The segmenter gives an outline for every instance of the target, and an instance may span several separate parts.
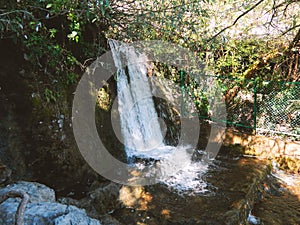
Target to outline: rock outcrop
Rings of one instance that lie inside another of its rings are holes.
[[[100,222],[87,216],[85,210],[76,207],[71,205],[66,205],[59,203],[55,202],[55,192],[50,188],[44,185],[38,183],[28,182],[19,182],[14,184],[6,186],[5,188],[0,189],[0,196],[10,191],[15,191],[26,192],[30,196],[30,200],[26,208],[24,218],[24,224],[29,225],[35,224],[42,225],[52,224],[59,225],[69,225],[73,224],[88,225],[100,225]],[[10,198],[0,204],[0,224],[5,225],[10,225],[15,223],[15,215],[21,199]]]

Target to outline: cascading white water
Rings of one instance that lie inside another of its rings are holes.
[[[111,47],[115,64],[118,69],[117,79],[118,95],[118,109],[120,114],[122,134],[124,138],[124,144],[126,147],[126,153],[128,157],[131,157],[138,153],[137,151],[146,151],[157,148],[163,145],[163,138],[154,105],[150,88],[147,77],[147,66],[144,55],[138,55],[133,48],[123,46],[118,42],[112,40],[109,42]]]
[[[128,158],[133,158],[152,159],[159,160],[160,168],[160,181],[171,187],[175,188],[180,191],[186,191],[193,190],[194,193],[205,191],[206,183],[200,179],[201,175],[207,170],[207,166],[199,162],[192,162],[191,155],[188,150],[190,146],[182,147],[167,146],[163,143],[164,135],[162,134],[156,110],[155,109],[150,86],[147,75],[148,64],[146,56],[137,52],[133,47],[114,40],[109,40],[109,44],[111,49],[115,65],[117,68],[117,78],[118,110],[120,115],[121,125],[121,130],[126,153]],[[145,165],[138,165],[142,167]]]

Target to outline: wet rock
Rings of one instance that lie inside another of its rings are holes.
[[[300,183],[294,182],[299,179],[300,182],[300,176],[295,174],[292,176],[288,176],[289,184],[285,183],[283,175],[286,176],[286,173],[281,174],[282,171],[276,171],[275,174],[280,180],[275,179],[272,175],[267,178],[269,179],[265,181],[263,185],[262,195],[261,201],[255,203],[252,214],[260,219],[261,224],[300,224],[300,192],[295,192],[294,186],[299,188]]]
[[[99,187],[89,194],[89,198],[90,198],[92,203],[96,210],[100,213],[106,213],[116,208],[117,205],[119,204],[118,199],[119,195],[120,185],[115,183],[111,183],[103,187]]]
[[[122,223],[121,223],[116,219],[113,217],[109,215],[105,215],[100,218],[101,224],[106,225],[122,225]]]
[[[88,216],[98,219],[104,225],[122,225],[119,221],[110,215],[107,215],[122,206],[119,200],[119,194],[121,185],[114,183],[113,182],[105,185],[95,182],[92,186],[93,191],[89,192],[88,196],[82,199],[78,200],[66,197],[58,199],[59,202],[68,205],[73,205],[82,208],[86,210]]]
[[[88,196],[82,199],[78,200],[77,200],[70,198],[60,198],[58,201],[64,204],[74,205],[85,209],[89,215],[94,217],[96,218],[100,218],[99,216],[103,215],[120,207],[120,203],[118,199],[119,197],[119,193],[121,186],[121,185],[114,183],[110,183],[104,186],[103,185],[96,188],[88,194]]]
[[[107,214],[98,213],[96,209],[94,207],[90,199],[86,198],[85,198],[81,200],[77,200],[70,198],[60,198],[58,201],[64,204],[68,205],[72,205],[80,207],[85,209],[87,214],[87,215],[100,221],[102,225],[123,225],[118,220],[111,216]]]

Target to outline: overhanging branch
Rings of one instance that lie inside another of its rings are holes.
[[[209,42],[216,38],[218,36],[225,31],[230,28],[234,26],[239,20],[240,19],[251,11],[264,1],[265,0],[261,0],[258,2],[250,8],[237,17],[234,22],[230,25],[224,28],[216,34],[211,38],[210,37]]]

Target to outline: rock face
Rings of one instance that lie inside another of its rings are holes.
[[[0,164],[0,185],[4,184],[6,182],[10,179],[12,173],[11,169],[10,169],[4,165],[1,164],[1,161]]]
[[[55,202],[55,194],[53,190],[46,186],[38,183],[24,182],[20,182],[8,186],[0,190],[0,195],[6,192],[11,190],[18,191],[24,191],[28,193],[30,197],[30,202],[26,207],[24,220],[26,225],[45,225],[49,224],[60,225],[69,225],[73,224],[88,225],[100,225],[100,222],[87,216],[85,211],[74,206],[66,205]],[[14,224],[15,218],[15,214],[18,206],[20,202],[20,199],[13,199],[11,198],[0,204],[0,224],[5,225],[9,225]]]

